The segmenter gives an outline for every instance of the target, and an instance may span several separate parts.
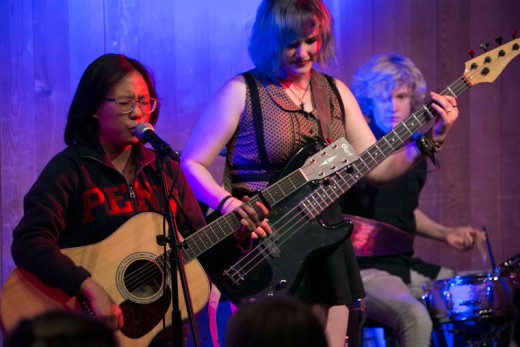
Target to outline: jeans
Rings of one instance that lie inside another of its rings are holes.
[[[368,317],[389,327],[396,332],[401,347],[429,347],[433,325],[428,311],[420,300],[422,293],[422,285],[431,282],[430,278],[423,276],[415,271],[411,271],[411,279],[412,283],[408,285],[399,277],[377,269],[360,270],[366,293],[365,303],[366,307],[365,311]],[[443,268],[436,279],[452,278],[455,274],[453,270]]]

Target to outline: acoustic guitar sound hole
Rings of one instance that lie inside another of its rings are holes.
[[[133,262],[127,266],[124,272],[123,279],[125,284],[125,288],[132,297],[146,301],[160,293],[163,283],[163,273],[156,263],[145,259],[140,259]]]

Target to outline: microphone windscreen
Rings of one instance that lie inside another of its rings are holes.
[[[152,125],[148,123],[139,123],[134,129],[134,135],[141,140],[143,140],[143,136],[146,131],[149,130],[154,131],[154,129]]]

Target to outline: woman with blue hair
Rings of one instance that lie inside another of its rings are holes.
[[[259,6],[248,50],[256,68],[232,78],[219,90],[204,110],[183,152],[181,164],[198,199],[221,213],[232,211],[243,203],[242,199],[266,188],[289,161],[302,147],[318,140],[324,142],[344,137],[349,141],[358,155],[377,141],[366,122],[352,93],[345,84],[314,69],[315,64],[324,65],[334,58],[333,18],[321,0],[264,0]],[[311,305],[324,324],[330,347],[344,347],[347,328],[349,305],[365,295],[351,243],[348,239],[340,245],[315,257],[305,266],[301,282],[294,295]],[[414,143],[392,155],[366,176],[370,181],[381,183],[396,178],[422,159],[424,155]],[[458,114],[455,109],[456,101],[454,97],[433,94],[435,112],[439,115],[439,126],[431,141],[443,143]],[[223,147],[228,147],[223,187],[211,175],[208,169]],[[332,206],[327,223],[332,224],[343,218],[339,206]],[[253,237],[269,237],[268,220],[263,220]]]

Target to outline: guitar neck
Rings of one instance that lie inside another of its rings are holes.
[[[187,262],[199,256],[241,227],[240,218],[236,213],[232,211],[215,220],[198,231],[185,239],[186,248],[184,248],[184,259]],[[258,211],[258,209],[255,204],[259,200],[271,208],[275,205],[306,184],[307,180],[300,170],[296,170],[263,190],[260,194],[252,197],[246,204]]]
[[[365,151],[352,165],[355,174],[341,172],[333,178],[334,184],[321,187],[303,201],[302,205],[307,214],[315,217],[388,156],[397,149],[415,133],[432,120],[435,116],[431,101],[413,114],[380,140]],[[235,212],[229,212],[185,239],[184,258],[188,262],[202,254],[241,227],[240,218]],[[262,200],[270,209],[278,203],[305,185],[308,181],[299,169],[279,180],[250,199],[246,204],[257,210],[255,203]],[[446,95],[458,96],[468,89],[470,84],[462,77],[444,90],[441,94]]]
[[[351,166],[351,170],[344,170],[335,176],[331,176],[330,180],[327,185],[323,185],[314,191],[302,201],[300,206],[308,218],[315,218],[324,210],[351,188],[355,184],[391,154],[405,143],[411,136],[433,120],[435,116],[435,111],[432,106],[433,102],[431,99],[417,111],[411,115],[378,141],[363,152],[355,162]],[[449,95],[457,97],[469,89],[471,85],[463,75],[440,93],[443,95]]]

